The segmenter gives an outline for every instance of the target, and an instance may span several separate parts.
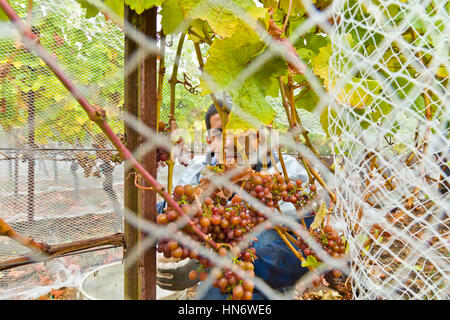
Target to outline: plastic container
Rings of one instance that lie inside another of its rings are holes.
[[[124,300],[124,266],[122,262],[118,262],[100,267],[90,272],[83,277],[79,286],[77,296],[77,300]],[[181,300],[186,299],[186,290],[180,291],[171,291],[162,289],[158,286],[156,286],[157,290],[157,300]]]

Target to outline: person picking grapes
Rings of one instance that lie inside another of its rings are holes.
[[[280,237],[274,229],[268,229],[260,233],[253,245],[256,258],[254,262],[254,275],[261,278],[274,289],[284,292],[290,289],[302,275],[308,272],[307,268],[301,266],[301,263]],[[217,165],[218,161],[217,156],[221,152],[222,144],[222,125],[220,117],[213,103],[206,112],[205,121],[208,132],[206,140],[210,150],[202,162],[195,162],[187,167],[177,181],[177,185],[198,185],[202,177],[202,173],[206,165]],[[157,283],[161,288],[169,290],[183,290],[190,287],[203,280],[204,276],[195,278],[192,271],[199,269],[200,263],[193,259],[185,259],[175,266],[159,265],[157,271]],[[283,155],[284,164],[290,179],[299,184],[308,182],[308,177],[306,171],[296,159],[290,156]],[[221,300],[226,299],[228,295],[221,293],[219,289],[211,286],[202,299],[208,300]],[[280,205],[280,209],[286,214],[291,209],[291,214],[296,215],[294,207],[286,201]],[[267,300],[266,296],[255,287],[251,300]],[[263,166],[259,158],[253,169],[257,172],[261,171]],[[274,167],[269,159],[266,165],[268,173],[275,172]],[[233,139],[227,139],[225,150],[230,151]],[[309,216],[304,219],[307,227],[313,222],[313,216]],[[158,204],[157,212],[162,212],[165,206],[164,202]],[[273,157],[277,164],[280,169],[279,158]],[[224,106],[220,100],[219,105]]]

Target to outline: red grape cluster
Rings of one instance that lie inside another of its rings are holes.
[[[309,193],[307,192],[305,187],[300,179],[293,181],[286,181],[281,173],[267,174],[263,174],[259,172],[254,172],[249,181],[245,183],[244,187],[246,191],[250,193],[253,197],[257,198],[267,206],[270,208],[274,207],[278,207],[280,199],[286,202],[290,202],[297,208],[301,207],[314,196],[317,187],[313,184],[309,186]]]
[[[251,232],[256,225],[264,221],[263,215],[250,208],[238,195],[234,195],[229,204],[215,203],[211,197],[203,198],[203,204],[199,205],[196,197],[200,192],[199,188],[188,185],[182,186],[178,185],[174,188],[173,197],[179,204],[182,211],[190,218],[194,226],[210,237],[214,241],[220,245],[217,251],[220,256],[229,256],[227,248],[239,243],[247,232]],[[190,271],[189,278],[193,280],[198,277],[203,281],[209,275],[204,269],[214,267],[212,262],[206,258],[201,256],[194,250],[190,249],[171,239],[160,239],[158,243],[158,251],[168,258],[184,259],[189,258],[198,260],[201,264],[200,269]],[[225,293],[229,293],[233,299],[251,299],[253,290],[253,282],[249,279],[243,279],[239,277],[230,270],[223,270],[220,277],[213,282],[215,286]],[[254,248],[249,247],[232,260],[243,270],[247,272],[250,278],[254,277],[253,262],[256,256]],[[162,226],[177,221],[180,217],[175,210],[169,208],[157,216],[157,223]],[[195,233],[191,225],[187,224],[180,230],[197,242],[204,242],[199,235]]]
[[[336,258],[341,256],[345,254],[346,249],[342,239],[339,235],[337,231],[335,231],[331,225],[327,223],[323,228],[319,228],[315,229],[309,231],[316,241],[320,243],[323,249],[331,256]],[[316,255],[309,245],[299,237],[297,241],[297,245],[303,252],[307,256],[313,255],[318,261],[322,261]]]
[[[232,299],[243,300],[250,300],[253,293],[254,261],[256,257],[254,249],[250,246],[236,256],[232,256],[227,249],[232,247],[238,243],[259,224],[266,220],[265,216],[256,210],[236,194],[228,201],[231,196],[231,192],[225,188],[215,190],[206,196],[200,186],[178,185],[173,189],[173,199],[177,201],[185,215],[189,218],[190,222],[181,228],[181,232],[189,236],[195,241],[205,245],[205,237],[199,235],[199,230],[211,240],[219,245],[217,252],[220,256],[231,258],[233,263],[250,276],[243,279],[230,269],[221,270],[219,275],[214,279],[213,285],[223,293],[230,294]],[[270,208],[277,208],[280,201],[287,201],[293,203],[298,208],[315,195],[315,184],[305,188],[301,180],[291,181],[286,181],[281,173],[265,174],[257,172],[251,172],[249,177],[243,186],[246,191]],[[171,239],[163,239],[158,242],[158,250],[167,258],[173,257],[179,259],[191,258],[199,260],[201,264],[200,269],[190,271],[189,278],[193,280],[198,277],[203,281],[209,274],[204,270],[215,265],[206,258],[201,256],[194,250],[190,249]],[[177,212],[170,207],[157,216],[157,224],[164,225],[175,222],[181,218]]]
[[[251,300],[253,295],[254,283],[252,279],[254,276],[254,265],[250,262],[238,261],[239,267],[248,274],[248,278],[244,279],[230,270],[231,269],[226,269],[220,272],[220,273],[216,278],[213,283],[213,287],[217,288],[223,293],[227,294],[231,294],[231,298],[234,300]]]

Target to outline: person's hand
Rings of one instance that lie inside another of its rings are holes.
[[[191,270],[195,270],[199,268],[200,264],[197,260],[190,259],[186,259],[175,263],[171,262],[158,262],[157,273],[156,281],[159,287],[166,290],[170,290],[174,291],[183,290],[192,286],[199,282],[198,278],[194,280],[190,280],[188,276]]]

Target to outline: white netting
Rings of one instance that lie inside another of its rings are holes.
[[[291,39],[293,43],[307,31],[318,28],[329,34],[303,39],[304,45],[296,43],[296,48],[306,62],[314,55],[315,70],[308,69],[297,83],[294,105],[305,130],[320,137],[315,142],[321,154],[330,152],[324,131],[328,122],[336,159],[334,176],[305,146],[288,135],[283,142],[294,153],[302,154],[313,163],[331,189],[336,188],[337,204],[336,216],[331,218],[338,231],[343,230],[351,253],[342,259],[333,259],[317,244],[310,244],[323,260],[322,270],[335,268],[346,271],[345,264],[350,261],[353,297],[357,299],[391,298],[448,299],[448,196],[441,167],[448,155],[448,34],[448,4],[436,1],[361,1],[335,0],[319,2],[320,11],[309,1],[301,1],[308,15],[290,24]],[[74,99],[36,55],[22,47],[11,25],[5,22],[0,29],[0,216],[18,232],[39,241],[53,244],[109,235],[124,230],[122,221],[124,166],[117,159],[115,150]],[[123,133],[124,39],[122,30],[101,14],[87,20],[76,1],[33,1],[32,24],[45,49],[54,56],[90,103],[101,106],[106,112],[109,126],[117,133]],[[259,51],[263,46],[272,47],[262,53],[257,50],[245,62],[245,68],[237,73],[227,66],[243,62],[232,60],[243,48],[227,53],[223,75],[230,83],[211,83],[210,89],[218,96],[241,85],[254,89],[246,79],[266,68],[271,71],[272,58],[286,57],[283,46],[278,53],[266,31],[256,28],[254,19],[234,2],[205,0],[192,13],[206,12],[223,18],[223,25],[234,22],[245,31],[258,29]],[[88,253],[58,259],[46,264],[29,265],[0,272],[0,297],[11,297],[37,286],[75,283],[81,270],[122,258],[121,247],[108,254]],[[179,127],[191,130],[197,126],[203,127],[204,109],[212,102],[177,85],[176,118]],[[178,78],[185,72],[194,88],[199,83],[200,73],[192,45],[183,51]],[[296,212],[286,210],[287,215],[277,215],[246,193],[246,200],[276,223],[298,228]],[[288,123],[277,87],[271,97],[263,97],[276,111],[275,126],[286,127]],[[5,237],[0,237],[0,260],[14,258],[28,251]],[[293,298],[292,290],[283,294],[270,288],[264,281],[255,278],[255,285],[270,298]],[[319,187],[317,198],[307,205],[303,213],[330,199],[324,189]],[[164,85],[161,120],[167,121],[169,110],[169,88]],[[159,239],[167,237],[167,229],[153,225],[143,225],[144,229]],[[239,193],[243,189],[230,184],[229,177],[218,176],[213,182]],[[28,7],[20,1],[10,1],[25,22]],[[201,248],[200,252],[220,266],[226,265],[218,255]],[[249,121],[256,120],[258,111],[248,114],[236,104],[234,111]],[[167,168],[159,168],[158,179],[163,185],[167,182]],[[167,66],[175,57],[175,46],[166,49]],[[258,97],[258,90],[248,92],[246,103],[251,105]],[[213,282],[210,276],[199,293],[201,297]],[[202,45],[207,57],[215,52],[207,45]],[[170,230],[174,237],[185,245],[186,239]],[[180,36],[173,36],[166,41],[176,45]],[[312,274],[298,280],[303,284],[312,280]],[[322,108],[328,108],[329,120],[323,119]],[[141,134],[152,140],[153,134],[142,129]],[[62,277],[58,271],[63,263],[67,271]],[[183,168],[176,166],[174,176],[181,175]],[[152,245],[154,237],[146,239],[145,245]],[[302,8],[300,1],[292,1],[297,9]],[[129,125],[135,128],[139,125],[130,118]],[[204,72],[203,79],[208,86],[208,73]],[[278,24],[285,18],[278,12]],[[324,80],[324,88],[316,76]]]
[[[333,120],[334,146],[339,165],[336,174],[341,217],[346,220],[346,236],[351,243],[353,291],[356,299],[372,299],[376,298],[445,299],[450,298],[449,277],[448,241],[450,222],[448,217],[449,197],[446,185],[448,177],[443,171],[448,159],[448,122],[449,18],[448,3],[444,1],[353,1],[341,0],[333,2],[334,16],[337,22],[332,31],[332,56],[330,62],[330,86],[334,92],[329,114]]]

